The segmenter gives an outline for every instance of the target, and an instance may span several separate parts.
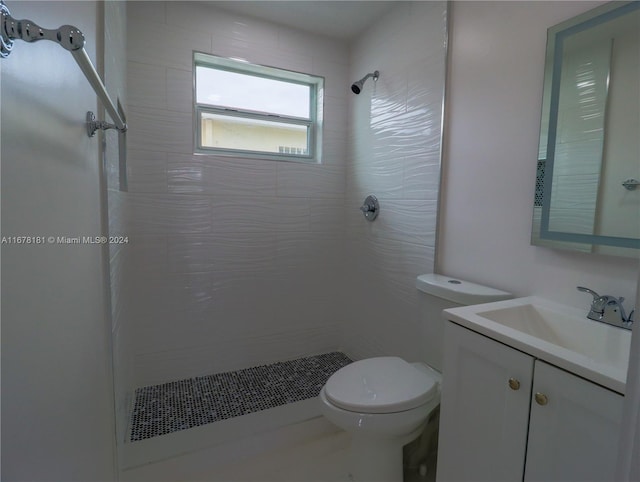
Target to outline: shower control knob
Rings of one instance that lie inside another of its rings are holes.
[[[379,204],[377,198],[373,195],[368,195],[364,201],[363,205],[359,208],[363,213],[365,217],[369,222],[375,220],[379,213]]]

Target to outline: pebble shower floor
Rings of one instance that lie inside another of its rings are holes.
[[[138,441],[243,415],[318,396],[322,387],[334,372],[353,361],[339,351],[325,354],[229,372],[181,380],[137,389],[131,423],[130,441]]]

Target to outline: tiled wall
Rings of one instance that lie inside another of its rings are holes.
[[[132,319],[137,386],[329,351],[343,346],[356,357],[392,352],[413,359],[421,358],[419,296],[414,287],[415,276],[433,270],[439,173],[441,119],[445,55],[445,2],[399,2],[353,45],[240,16],[196,2],[128,2],[129,183],[127,233],[131,236],[128,316]],[[192,155],[192,50],[243,58],[252,62],[325,76],[325,132],[322,165]],[[383,212],[374,224],[365,222],[358,209],[367,193],[377,194]],[[370,79],[359,97],[349,92],[349,83],[377,68],[382,74],[376,85]]]
[[[415,288],[416,275],[433,271],[440,167],[441,116],[445,74],[446,2],[398,2],[389,13],[372,26],[350,48],[350,80],[355,80],[376,69],[381,73],[376,84],[369,79],[360,95],[349,97],[349,134],[350,160],[347,172],[347,191],[345,209],[347,232],[347,254],[350,272],[348,293],[350,321],[346,334],[345,350],[356,358],[382,354],[396,354],[411,360],[425,359],[422,334],[424,329],[419,312],[421,296]],[[366,195],[371,193],[379,197],[380,215],[373,223],[367,222],[358,209]]]
[[[231,14],[197,2],[128,2],[128,48],[129,186],[126,232],[132,240],[126,309],[133,328],[135,380],[138,386],[185,377],[234,369],[332,350],[338,346],[340,324],[345,320],[345,310],[339,301],[343,287],[344,203],[347,142],[348,49],[343,43]],[[252,62],[325,76],[325,130],[322,165],[192,155],[192,54],[194,50],[224,56],[242,57]]]
[[[110,294],[112,350],[114,374],[114,396],[116,415],[116,441],[124,442],[134,384],[132,366],[133,359],[132,332],[132,321],[127,315],[126,302],[129,289],[127,282],[128,276],[126,271],[129,266],[127,259],[131,244],[113,244],[108,245],[109,253]],[[124,107],[125,113],[128,115],[126,89],[126,28],[127,24],[125,3],[113,0],[103,2],[104,12],[104,70],[102,74],[106,88],[114,102],[120,101]],[[110,234],[126,233],[125,223],[128,206],[128,194],[120,190],[119,149],[118,133],[113,129],[103,132],[106,137],[104,167],[108,208],[108,229]],[[117,448],[122,449],[121,443]]]

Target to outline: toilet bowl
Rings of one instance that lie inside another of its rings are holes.
[[[324,417],[352,435],[349,458],[350,474],[353,481],[380,481],[389,482],[402,481],[402,447],[420,434],[431,412],[438,406],[440,398],[440,374],[423,363],[409,363],[398,357],[378,357],[357,361],[344,367],[332,375],[320,392],[321,409]]]
[[[416,277],[416,288],[425,294],[424,301],[425,305],[421,315],[423,352],[421,356],[427,363],[409,363],[399,357],[379,357],[357,361],[339,370],[331,376],[321,391],[319,398],[322,412],[327,419],[351,434],[351,444],[349,456],[350,479],[356,482],[401,482],[403,477],[402,456],[402,447],[420,435],[430,415],[439,404],[441,376],[437,371],[442,365],[443,330],[442,309],[498,301],[510,298],[511,293],[438,274],[426,274]]]

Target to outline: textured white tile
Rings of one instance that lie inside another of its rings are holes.
[[[187,347],[178,347],[167,351],[141,353],[136,356],[135,363],[136,379],[139,386],[154,384],[196,376],[233,370],[301,357],[313,353],[321,353],[335,350],[335,329],[320,328],[308,329],[296,329],[295,327],[271,336],[253,336],[250,332],[246,334],[241,344],[230,344],[228,340],[213,339],[209,344],[203,344]]]
[[[162,152],[142,151],[133,149],[129,149],[127,160],[127,176],[129,192],[134,193],[140,192],[159,193],[167,193],[167,168],[166,153]]]
[[[193,62],[193,51],[209,52],[211,48],[211,35],[199,31],[195,31],[173,25],[163,25],[135,18],[128,22],[128,60],[143,63],[180,69],[191,69]],[[153,6],[145,7],[141,7],[153,10]]]
[[[138,28],[138,22],[152,22],[158,24],[164,24],[166,19],[166,5],[170,2],[160,1],[141,1],[135,0],[126,2],[127,12],[128,28],[131,28],[132,25]]]
[[[119,245],[120,249],[114,250],[110,256],[109,261],[111,296],[111,328],[113,333],[117,329],[118,325],[123,322],[125,306],[125,298],[123,295],[123,285],[122,281],[123,275],[123,270],[126,263],[126,254],[124,245]]]
[[[345,107],[345,102],[344,98],[325,96],[324,99],[324,122],[326,126],[330,127],[331,131],[341,131],[346,132],[347,128],[347,113]]]
[[[129,131],[127,135],[128,148],[136,150],[152,150],[157,152],[162,151],[170,153],[191,154],[194,148],[192,130],[192,115],[188,113],[177,112],[154,108],[130,106],[128,112]]]
[[[345,210],[347,243],[346,254],[349,264],[349,322],[343,334],[345,346],[355,356],[371,356],[393,354],[412,359],[423,358],[422,341],[423,332],[419,324],[418,297],[414,284],[416,274],[433,271],[438,185],[439,181],[440,119],[444,59],[442,43],[434,47],[423,42],[426,30],[439,32],[431,36],[441,35],[444,22],[442,14],[421,5],[399,4],[358,39],[352,49],[351,78],[355,79],[376,67],[382,72],[377,85],[366,85],[362,94],[349,100],[350,110],[349,142],[352,156],[347,169],[347,195]],[[381,209],[379,218],[373,223],[367,222],[357,209],[368,190],[379,195]]]
[[[296,30],[285,27],[278,28],[278,48],[281,52],[306,54],[313,53],[313,56],[319,59],[331,60],[335,51],[341,49],[342,45],[339,41],[335,41],[328,38],[315,35],[311,35],[301,30]]]
[[[165,236],[153,234],[149,235],[137,234],[131,234],[127,245],[128,253],[126,272],[128,279],[133,281],[125,288],[135,290],[137,289],[136,283],[143,283],[152,287],[155,282],[161,280],[167,273],[167,242]]]
[[[312,52],[313,60],[314,64],[318,64],[322,62],[337,62],[345,65],[349,65],[349,57],[348,45],[345,41],[338,39],[334,39],[322,37],[316,37],[313,41],[314,50]]]
[[[276,263],[279,278],[285,286],[304,284],[313,289],[307,290],[307,296],[311,297],[316,296],[320,293],[331,293],[334,288],[335,279],[339,279],[342,268],[342,256],[343,242],[341,237],[334,237],[325,235],[305,233],[279,233],[277,242]]]
[[[345,186],[344,169],[340,166],[332,166],[321,164],[282,162],[277,164],[277,190],[278,196],[285,196],[304,197],[308,196],[327,197],[332,197],[344,195]]]
[[[106,149],[105,147],[104,165],[107,188],[108,190],[119,191],[120,187],[119,182],[120,167],[119,162],[118,133],[114,130],[104,131]]]
[[[213,235],[208,236],[170,236],[167,240],[167,258],[168,268],[171,273],[213,272],[218,268],[215,263],[213,253],[216,248],[217,240]]]
[[[437,201],[438,197],[440,182],[440,166],[438,162],[440,155],[439,151],[419,157],[415,156],[404,160],[404,173],[402,195],[402,199],[424,200]]]
[[[148,107],[160,109],[166,108],[167,102],[166,67],[137,62],[128,62],[127,67],[127,72],[128,106]]]
[[[118,324],[117,329],[112,333],[113,351],[114,395],[114,400],[116,412],[116,429],[117,441],[120,445],[127,436],[127,431],[130,415],[129,410],[135,387],[135,383],[133,369],[133,336],[130,330],[130,323],[126,324]]]
[[[432,267],[439,143],[439,96],[444,64],[440,50],[422,46],[418,54],[426,60],[418,66],[410,62],[411,53],[398,51],[422,41],[426,30],[440,32],[443,21],[436,9],[399,4],[354,46],[351,68],[345,43],[308,35],[197,3],[169,2],[158,7],[128,6],[137,21],[130,25],[130,62],[165,71],[166,104],[151,105],[163,87],[157,84],[145,92],[144,73],[133,71],[132,93],[138,99],[129,112],[132,128],[130,149],[165,153],[167,193],[130,193],[132,234],[135,240],[131,300],[136,326],[138,380],[164,381],[208,372],[235,369],[334,348],[342,335],[358,353],[393,353],[415,359],[420,340],[414,283],[415,273]],[[192,94],[191,63],[193,50],[243,57],[255,63],[314,73],[326,77],[324,165],[315,165],[192,155]],[[152,156],[138,161],[138,180],[133,182],[139,189],[160,190]],[[382,196],[381,218],[368,224],[360,214],[361,195],[374,191]],[[350,83],[374,68],[382,69],[384,82],[374,86],[370,80],[360,97],[349,93]],[[165,34],[151,32],[166,18],[175,20]],[[140,21],[148,13],[151,25]],[[351,125],[346,124],[350,108]]]
[[[189,31],[194,30],[203,35],[211,34],[225,39],[219,42],[228,43],[234,41],[242,41],[264,46],[263,49],[274,49],[277,45],[277,28],[268,22],[227,11],[215,7],[205,2],[167,2],[167,17],[171,19],[174,25]],[[214,42],[214,52],[216,51]]]
[[[276,233],[289,233],[308,232],[313,229],[314,217],[317,203],[308,198],[293,197],[285,198],[281,198],[269,199],[268,204],[273,211],[270,215]]]
[[[169,268],[171,272],[180,273],[205,272],[217,273],[215,279],[217,283],[231,282],[238,278],[248,280],[258,277],[268,277],[272,271],[276,253],[275,240],[275,235],[266,235],[262,233],[251,233],[239,234],[235,233],[228,235],[219,234],[207,236],[172,236],[168,238],[167,244]]]
[[[130,198],[131,205],[130,210],[132,222],[128,226],[129,232],[143,234],[177,234],[190,233],[194,234],[211,232],[211,203],[208,197],[191,195],[135,194],[131,193]]]
[[[402,158],[394,159],[376,156],[366,161],[355,162],[349,167],[353,169],[350,174],[349,194],[360,198],[368,194],[373,194],[380,198],[400,198],[402,195],[402,191],[404,176],[404,171]]]
[[[439,146],[442,119],[445,63],[443,55],[438,55],[424,61],[424,65],[414,65],[409,68],[408,73],[407,112],[412,114],[417,123],[416,125],[422,130],[424,135],[432,138],[428,144],[432,146]]]
[[[193,156],[185,156],[185,162],[175,161],[168,162],[167,167],[167,183],[169,192],[186,194],[193,193],[203,193],[210,192],[209,186],[207,180],[207,166],[202,162],[190,162]],[[173,159],[181,156],[169,156]]]
[[[309,232],[320,234],[331,236],[343,236],[346,226],[345,211],[345,206],[344,199],[339,199],[324,199],[320,202],[310,201],[309,214],[309,223],[310,221]],[[338,249],[342,252],[342,247]]]
[[[213,231],[218,234],[227,234],[260,233],[264,234],[275,233],[275,221],[278,213],[274,208],[273,199],[261,197],[242,197],[226,198],[214,197],[211,202],[212,206],[212,223]]]
[[[384,215],[381,209],[380,219],[381,223],[380,230],[380,236],[394,239],[398,239],[430,246],[435,246],[436,217],[437,217],[437,201],[392,201],[390,200],[385,203],[386,208]]]
[[[350,79],[349,74],[347,56],[348,51],[346,46],[341,50],[336,50],[334,58],[330,61],[314,58],[309,73],[320,76],[325,78],[324,89],[325,87],[325,96],[341,99],[343,107],[348,96],[351,95],[350,87],[351,83],[358,79]]]
[[[322,148],[322,164],[327,165],[344,166],[348,164],[348,140],[345,132],[336,132],[325,129],[325,133]]]
[[[109,190],[108,195],[109,230],[109,235],[117,235],[125,232],[125,225],[124,227],[126,212],[128,210],[127,203],[127,196],[119,191]]]
[[[213,194],[217,196],[276,196],[276,176],[277,162],[271,161],[200,155],[175,155],[169,154],[168,171],[168,186],[169,192],[183,193],[198,192]]]
[[[255,59],[254,63],[279,68],[296,72],[308,73],[312,73],[312,60],[308,54],[300,53],[283,52],[276,49],[265,49],[263,44],[248,44],[246,47],[247,51],[244,54],[248,59],[253,58]]]
[[[170,68],[166,68],[166,105],[168,110],[184,112],[191,114],[193,111],[193,75],[191,70],[181,70]]]

